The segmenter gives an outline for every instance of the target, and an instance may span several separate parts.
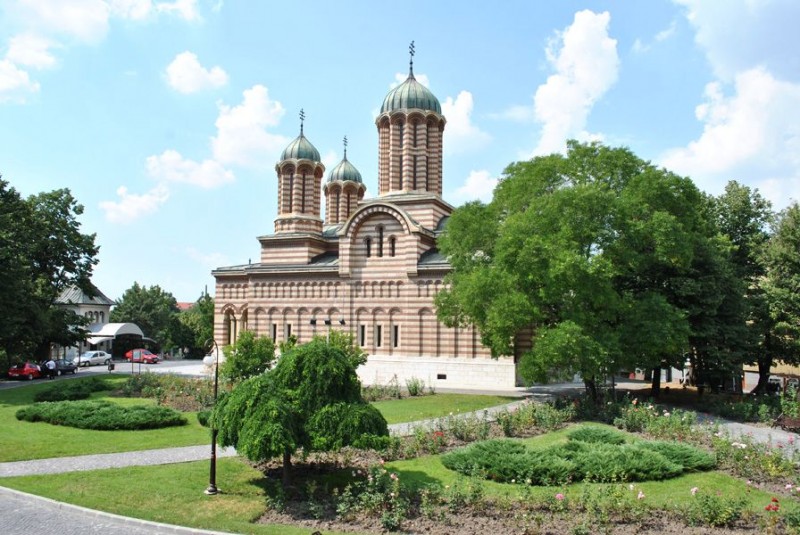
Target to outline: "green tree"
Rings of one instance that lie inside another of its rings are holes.
[[[90,281],[98,250],[95,244],[95,236],[81,233],[78,218],[84,210],[67,188],[43,193],[24,199],[5,181],[0,180],[0,275],[4,284],[0,290],[0,344],[10,356],[25,352],[40,358],[48,354],[52,342],[71,344],[83,337],[85,320],[75,314],[66,312],[55,306],[56,299],[67,286],[76,285],[90,295],[95,291]]]
[[[626,149],[570,141],[567,155],[550,155],[508,166],[490,204],[470,203],[452,213],[439,247],[454,268],[447,278],[449,288],[436,295],[438,317],[448,325],[474,323],[494,355],[519,355],[521,376],[528,382],[540,381],[555,374],[568,375],[579,372],[593,394],[595,380],[620,369],[636,366],[659,369],[662,365],[679,362],[688,345],[690,325],[687,313],[679,306],[676,293],[668,288],[681,278],[689,277],[697,252],[708,245],[710,230],[704,218],[703,197],[691,181],[645,162]],[[525,337],[533,341],[526,348]]]
[[[273,339],[266,337],[259,337],[251,331],[247,330],[241,332],[234,344],[223,348],[225,359],[220,366],[220,376],[235,384],[243,380],[262,373],[270,369],[275,359],[275,345]]]
[[[256,462],[278,457],[283,459],[283,480],[286,485],[290,482],[291,456],[298,448],[308,451],[326,451],[335,450],[347,445],[363,445],[378,437],[388,436],[387,422],[374,407],[363,400],[354,358],[321,337],[315,337],[310,343],[296,346],[281,356],[273,369],[245,380],[228,393],[221,395],[212,414],[211,423],[218,430],[220,445],[234,446],[239,453]]]
[[[770,369],[773,360],[779,360],[791,364],[800,363],[800,206],[795,202],[779,214],[775,230],[765,249],[765,258],[766,272],[763,283],[772,328],[767,332],[761,349],[765,368]],[[760,357],[759,362],[759,372],[762,367],[762,361]]]
[[[733,274],[739,285],[741,300],[730,300],[721,308],[731,312],[740,312],[744,319],[744,323],[723,319],[720,323],[720,329],[728,339],[736,339],[739,352],[726,360],[741,363],[754,362],[759,366],[759,383],[754,391],[766,393],[771,364],[774,358],[779,357],[780,348],[773,345],[771,334],[774,326],[764,290],[764,278],[766,273],[765,250],[770,237],[770,228],[776,219],[770,203],[756,191],[734,181],[727,184],[723,193],[711,201],[712,214],[721,233],[729,239],[731,246],[730,258]],[[725,333],[736,327],[736,331]],[[710,293],[717,291],[711,287]]]
[[[159,347],[157,349],[163,348],[182,347],[186,339],[186,333],[178,318],[179,311],[175,297],[170,293],[163,290],[157,285],[149,287],[139,285],[136,281],[132,287],[125,291],[122,298],[118,300],[110,315],[110,322],[125,322],[134,323],[141,328],[145,336],[155,340]]]
[[[214,299],[205,291],[190,309],[181,311],[178,318],[186,333],[186,340],[182,345],[189,350],[189,356],[197,358],[202,357],[208,350],[207,344],[213,337],[214,315]]]

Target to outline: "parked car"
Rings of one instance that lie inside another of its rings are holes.
[[[39,365],[31,362],[25,362],[25,363],[12,366],[8,372],[9,379],[21,379],[32,380],[35,378],[45,377]]]
[[[59,359],[54,361],[56,365],[56,375],[64,375],[69,373],[76,374],[77,370],[77,366],[71,361],[63,359]]]
[[[138,348],[136,349],[132,349],[125,353],[124,357],[128,360],[134,362],[142,362],[148,364],[154,364],[158,363],[160,359],[159,356],[153,353],[146,349],[142,348]]]
[[[112,357],[110,354],[104,351],[88,351],[73,358],[73,365],[85,367],[93,365],[106,365],[111,361]]]

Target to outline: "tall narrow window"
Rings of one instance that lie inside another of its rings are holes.
[[[367,237],[365,240],[366,250],[366,255],[368,258],[371,257],[371,237]]]
[[[392,340],[392,346],[396,349],[399,345],[399,325],[393,325]]]
[[[290,324],[286,324],[285,335],[286,339],[288,340],[292,335],[292,325]]]
[[[273,323],[271,327],[271,337],[273,341],[276,341],[277,339],[277,327],[278,327],[276,323]]]
[[[363,347],[364,346],[366,345],[366,326],[364,325],[359,325],[359,345]]]
[[[383,255],[384,230],[383,226],[379,226],[377,227],[378,233],[378,257],[382,257]]]
[[[302,182],[301,205],[301,213],[305,213],[306,211],[305,207],[306,193],[306,172],[304,171],[302,175]]]
[[[288,199],[288,213],[291,213],[293,210],[293,189],[294,175],[293,173],[289,176]]]
[[[390,248],[390,255],[391,257],[395,257],[396,253],[396,239],[393,235],[389,240]]]
[[[375,343],[376,347],[381,347],[382,343],[382,326],[380,325],[376,325],[375,330]]]

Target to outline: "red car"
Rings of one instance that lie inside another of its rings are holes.
[[[18,364],[9,368],[8,375],[9,379],[24,379],[31,380],[35,378],[43,377],[44,375],[40,367],[36,364],[30,362],[26,362],[23,364]]]
[[[159,357],[148,350],[141,348],[133,349],[126,352],[124,356],[127,360],[135,362],[142,362],[148,364],[154,364],[159,362]]]

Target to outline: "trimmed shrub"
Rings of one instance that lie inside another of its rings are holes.
[[[568,433],[568,438],[573,441],[579,441],[589,443],[598,443],[616,445],[621,445],[627,440],[623,434],[615,430],[607,428],[592,426],[584,426]]]
[[[531,460],[528,455],[528,450],[524,444],[511,440],[497,439],[478,442],[444,455],[441,460],[443,465],[450,469],[466,475],[478,475],[485,478],[501,482],[509,482],[513,480],[525,481]]]
[[[84,400],[80,401],[68,401],[39,403],[19,409],[16,414],[17,420],[33,422],[42,422],[84,429],[103,430],[132,430],[151,429],[183,425],[187,423],[186,418],[179,413],[169,408],[137,405],[129,407],[123,407],[107,401],[99,401]]]
[[[207,410],[197,412],[197,419],[201,426],[205,427],[209,427],[209,420],[211,415],[211,411]]]
[[[710,470],[716,468],[717,462],[715,455],[701,450],[690,445],[674,442],[655,441],[651,442],[645,442],[638,444],[643,448],[657,452],[676,464],[683,466],[685,471],[701,471]]]
[[[89,398],[92,392],[106,390],[109,388],[101,378],[94,377],[89,379],[68,381],[60,383],[44,390],[37,392],[34,396],[34,401],[39,402],[68,401],[81,400]]]

